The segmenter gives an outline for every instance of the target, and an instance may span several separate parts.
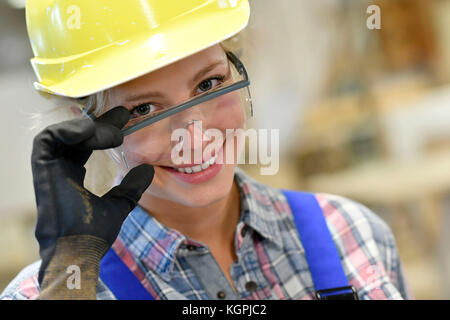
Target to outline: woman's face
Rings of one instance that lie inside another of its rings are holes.
[[[126,136],[122,147],[129,167],[132,168],[142,163],[152,164],[156,172],[152,184],[144,193],[187,206],[198,207],[210,204],[227,196],[233,183],[234,171],[238,152],[236,135],[226,137],[227,129],[243,129],[245,125],[245,118],[239,92],[235,91],[166,118]],[[218,85],[230,77],[230,64],[223,49],[219,44],[191,56],[111,89],[108,99],[107,110],[116,106],[124,106],[131,111],[131,118],[178,104]],[[184,127],[190,135],[191,140],[183,139],[184,149],[177,154],[184,156],[187,147],[190,151],[189,163],[180,165],[174,164],[173,149],[178,142],[170,140],[173,131]],[[181,173],[176,168],[197,165],[194,155],[202,154],[202,163],[211,160],[211,152],[204,151],[215,149],[220,151],[216,155],[220,161],[199,172]],[[217,129],[222,133],[223,141],[212,139],[209,142],[199,129],[200,122],[188,125],[189,120],[201,120],[202,130]],[[232,152],[234,156],[234,163],[226,163],[227,155]],[[121,166],[122,175],[128,171]]]

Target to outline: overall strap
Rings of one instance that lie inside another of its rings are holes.
[[[100,278],[119,300],[154,300],[154,297],[144,288],[140,282],[112,248],[110,248],[101,261],[100,266]]]
[[[309,193],[286,190],[282,190],[290,206],[300,237],[316,291],[316,298],[321,299],[358,299],[355,289],[349,284],[341,264],[337,250],[328,228],[322,211],[314,195]],[[152,296],[129,269],[111,247],[100,262],[100,278],[119,300],[155,300]]]
[[[288,190],[282,190],[290,206],[301,241],[305,251],[305,255],[316,291],[316,298],[325,300],[338,299],[354,300],[358,299],[354,286],[350,286],[342,266],[335,243],[332,238],[323,213],[316,198],[313,194],[304,192]]]

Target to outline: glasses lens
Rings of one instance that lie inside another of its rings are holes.
[[[210,100],[208,96],[218,92],[223,89],[228,87],[236,83],[231,79],[225,81],[206,91],[197,95],[191,99],[185,101],[179,104],[173,106],[167,107],[155,106],[150,103],[144,104],[134,109],[133,112],[135,113],[129,121],[124,128],[126,129],[145,121],[149,124],[154,123],[153,121],[149,121],[149,119],[154,119],[156,123],[156,121],[164,119],[164,114],[169,116],[187,109],[198,105],[214,99],[212,96]]]
[[[214,113],[214,106],[221,97],[237,90],[241,96],[241,101],[244,102],[245,113],[247,118],[251,115],[251,100],[248,87],[249,83],[244,74],[240,74],[236,69],[232,63],[230,63],[230,71],[228,75],[223,77],[215,77],[209,78],[201,82],[198,86],[196,95],[190,99],[172,106],[167,106],[150,103],[146,103],[136,107],[131,112],[131,119],[125,126],[123,130],[125,136],[145,127],[153,125],[160,121],[192,107],[201,108],[203,112]]]

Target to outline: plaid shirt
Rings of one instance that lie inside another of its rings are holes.
[[[219,297],[227,299],[314,299],[314,287],[301,242],[288,204],[281,190],[258,183],[246,175],[240,168],[236,168],[235,179],[239,188],[241,200],[241,215],[235,231],[235,247],[237,258],[229,271],[237,291],[235,291],[215,261],[207,246],[161,224],[139,206],[132,211],[124,223],[113,248],[146,289],[157,299],[215,299]],[[388,225],[365,206],[340,196],[317,193],[316,197],[324,213],[329,229],[337,247],[345,273],[361,299],[408,299],[412,297],[406,285],[393,235]],[[0,299],[35,299],[39,294],[37,274],[41,262],[37,261],[22,270],[1,294]],[[99,279],[97,290],[97,299],[116,299],[110,289]]]

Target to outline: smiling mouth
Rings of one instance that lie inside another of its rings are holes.
[[[183,167],[173,168],[172,166],[172,169],[179,171],[177,172],[186,173],[188,174],[200,172],[207,169],[209,166],[214,164],[216,160],[217,156],[215,156],[206,161],[201,164],[193,166]]]
[[[200,164],[195,164],[190,166],[185,164],[185,165],[178,166],[174,167],[170,166],[160,166],[163,168],[176,171],[182,173],[189,174],[201,172],[207,169],[211,166],[215,164],[219,153],[221,153],[214,150],[214,154],[212,157]],[[225,143],[225,140],[223,144],[219,150],[220,150],[224,147]]]

